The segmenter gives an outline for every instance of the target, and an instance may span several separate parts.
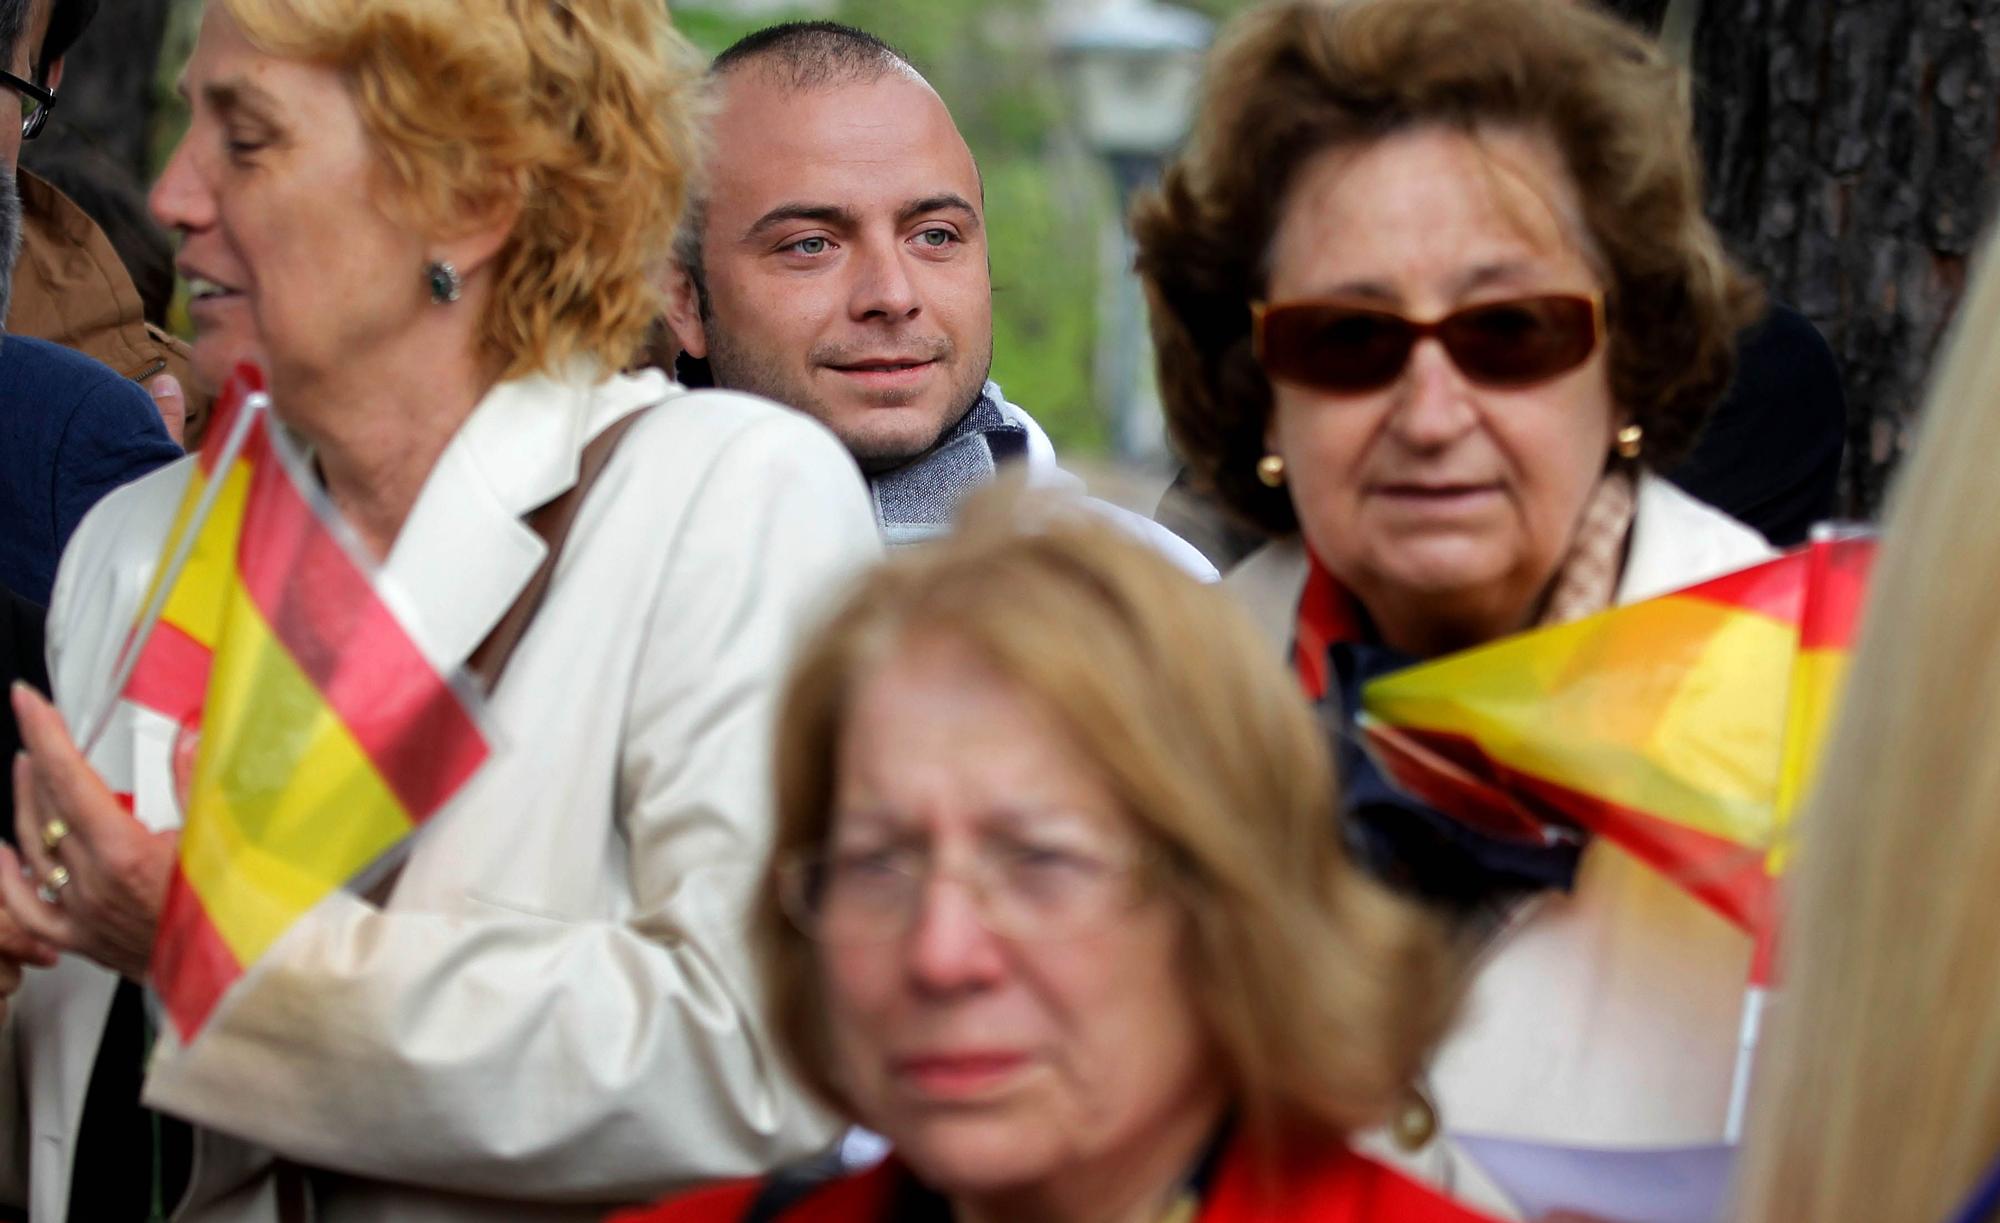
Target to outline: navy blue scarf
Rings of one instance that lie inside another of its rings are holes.
[[[1340,777],[1343,840],[1358,862],[1388,885],[1462,918],[1501,912],[1526,895],[1550,889],[1570,891],[1584,844],[1579,839],[1541,847],[1493,837],[1449,817],[1394,785],[1368,751],[1354,723],[1366,683],[1422,661],[1383,645],[1366,615],[1315,557],[1298,613],[1293,662],[1332,742]]]

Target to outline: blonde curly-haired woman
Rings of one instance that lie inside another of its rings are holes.
[[[754,1172],[823,1142],[827,1124],[776,1069],[738,932],[768,837],[768,721],[781,662],[803,617],[879,546],[862,482],[837,440],[797,414],[742,395],[684,392],[657,373],[619,374],[641,344],[695,154],[692,59],[653,0],[212,0],[185,81],[193,123],[152,196],[156,214],[180,231],[200,366],[212,377],[246,355],[263,361],[278,421],[310,447],[324,489],[400,596],[415,643],[441,673],[462,665],[517,601],[552,548],[524,518],[577,484],[582,454],[616,421],[632,421],[581,502],[542,601],[485,708],[493,755],[428,823],[386,897],[337,893],[294,925],[185,1046],[165,1035],[146,1061],[144,975],[173,853],[172,725],[127,706],[86,763],[65,731],[99,703],[190,469],[180,464],[113,495],[84,524],[63,563],[50,624],[57,707],[17,694],[30,759],[20,844],[42,893],[8,861],[1,890],[21,954],[61,952],[14,997],[5,1069],[18,1071],[26,1112],[0,1160],[37,1220],[134,1218],[383,1220],[580,1219],[697,1179]]]

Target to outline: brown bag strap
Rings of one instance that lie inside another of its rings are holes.
[[[540,610],[572,525],[586,497],[615,450],[633,424],[654,405],[646,405],[614,421],[589,442],[580,454],[578,477],[569,489],[526,515],[526,523],[547,545],[546,555],[512,605],[468,659],[467,666],[484,694],[490,696],[496,689],[509,660]]]
[[[621,440],[640,416],[656,405],[646,405],[613,422],[592,439],[580,454],[578,477],[569,489],[526,515],[526,523],[547,545],[545,557],[509,609],[469,657],[467,666],[485,696],[493,695],[510,658],[540,609],[573,522],[590,490]],[[378,908],[386,905],[400,879],[406,861],[399,857],[369,886],[359,894]]]
[[[656,405],[646,405],[613,422],[592,439],[581,452],[577,479],[569,489],[526,515],[526,523],[547,545],[546,555],[512,605],[471,655],[467,665],[485,695],[492,695],[513,653],[540,609],[569,533],[584,500],[620,442],[639,417]],[[276,1206],[280,1223],[310,1223],[317,1215],[311,1168],[279,1158],[274,1167]],[[385,905],[402,873],[405,862],[398,860],[366,892],[363,898],[378,906]]]

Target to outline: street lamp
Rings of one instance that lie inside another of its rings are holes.
[[[1114,451],[1127,459],[1156,456],[1164,450],[1158,412],[1147,392],[1149,363],[1142,294],[1132,267],[1135,251],[1125,220],[1133,195],[1156,178],[1165,159],[1186,133],[1204,52],[1212,36],[1212,23],[1198,14],[1151,0],[1103,0],[1060,33],[1055,47],[1070,84],[1080,128],[1091,149],[1103,160],[1116,188],[1118,212],[1103,236],[1105,291],[1101,300],[1097,373],[1099,386],[1110,391]]]

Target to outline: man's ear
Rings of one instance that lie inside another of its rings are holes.
[[[668,269],[667,302],[664,318],[685,354],[696,359],[705,359],[708,355],[708,344],[702,315],[700,297],[691,274],[677,262]]]
[[[49,63],[46,72],[46,78],[42,83],[51,93],[58,92],[65,65],[65,57],[60,56]]]

